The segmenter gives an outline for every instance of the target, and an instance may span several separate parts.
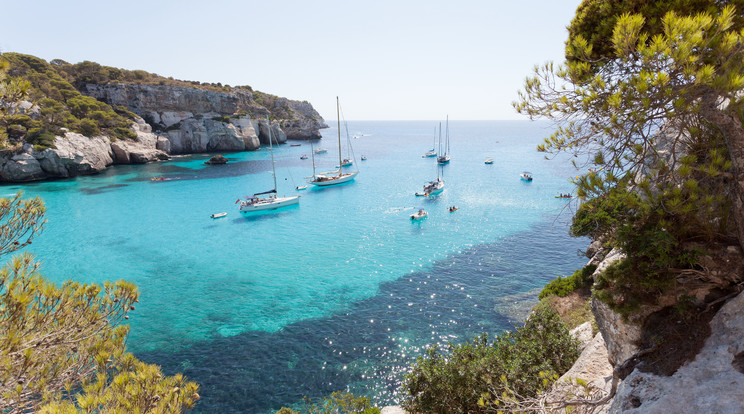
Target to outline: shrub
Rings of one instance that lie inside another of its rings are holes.
[[[303,413],[312,414],[379,414],[381,410],[371,406],[369,398],[365,397],[358,397],[353,394],[344,392],[333,392],[330,397],[324,398],[320,403],[313,403],[309,400],[306,400],[304,409],[300,411],[295,411],[287,407],[283,407],[275,414],[299,414]]]
[[[100,135],[100,131],[96,123],[92,119],[84,118],[86,119],[81,119],[77,125],[76,131],[80,133],[85,136],[90,137]]]
[[[560,277],[548,283],[542,290],[539,295],[540,300],[550,295],[555,295],[560,297],[564,297],[576,290],[590,285],[592,281],[591,276],[593,274],[597,267],[596,265],[588,265],[575,271],[571,277]]]
[[[221,117],[214,117],[211,119],[218,122],[229,123],[231,122],[231,118],[228,116],[223,116]]]
[[[571,336],[557,314],[547,307],[538,307],[525,324],[511,332],[504,332],[490,343],[486,334],[477,337],[473,341],[458,345],[448,344],[443,352],[435,345],[427,350],[427,356],[418,358],[410,373],[406,375],[403,386],[405,397],[403,405],[410,412],[443,413],[478,413],[487,411],[487,406],[495,401],[504,392],[513,392],[525,396],[533,396],[546,387],[546,379],[568,370],[579,354],[577,342]]]

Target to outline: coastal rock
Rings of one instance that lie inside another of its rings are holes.
[[[265,145],[269,145],[269,128],[267,123],[263,120],[259,120],[253,127],[257,127],[260,144]],[[286,143],[287,137],[277,123],[272,123],[271,128],[271,136],[273,145],[281,144]]]
[[[577,379],[584,381],[593,390],[595,398],[600,398],[609,394],[612,384],[613,368],[608,361],[608,356],[602,335],[598,333],[588,344],[572,367],[562,375],[545,398],[545,402],[558,404],[562,401],[573,399],[575,395],[585,395],[585,389],[577,384]],[[570,412],[575,414],[589,412],[585,406],[572,407]],[[600,407],[595,411],[591,411],[595,414],[605,413],[609,410],[609,403]],[[567,412],[565,410],[556,412]]]
[[[621,315],[610,309],[608,305],[603,302],[593,298],[591,302],[591,307],[599,330],[604,339],[607,348],[609,361],[614,366],[619,366],[636,353],[639,349],[638,345],[642,335],[641,325],[624,320]]]
[[[46,175],[37,159],[32,155],[27,153],[23,153],[12,156],[10,159],[5,160],[3,164],[2,170],[0,170],[0,175],[5,181],[18,182],[30,181],[42,179],[46,177]]]
[[[259,148],[259,140],[250,122],[239,118],[235,121],[225,122],[209,118],[191,118],[180,121],[178,128],[166,131],[162,134],[170,141],[171,154],[178,154],[198,153],[218,151],[236,151],[253,150]]]
[[[382,408],[380,414],[407,414],[405,410],[402,407],[398,406],[387,406]]]
[[[740,294],[736,297],[728,301],[710,321],[711,333],[704,346],[694,360],[682,366],[670,377],[663,377],[634,370],[621,384],[611,406],[610,412],[637,413],[671,413],[675,412],[736,413],[744,412],[744,295]]]
[[[575,339],[579,341],[580,345],[580,350],[583,351],[593,339],[592,332],[592,327],[591,322],[586,322],[576,327],[569,332]]]
[[[112,165],[114,161],[109,139],[103,136],[89,138],[78,133],[66,132],[63,137],[56,137],[54,143],[56,149],[53,149],[57,157],[47,157],[50,161],[54,161],[57,165],[50,165],[48,170],[44,169],[47,174],[51,174],[55,171],[60,171],[62,166],[66,171],[66,175],[60,175],[63,177],[97,173]]]
[[[220,165],[225,164],[229,161],[222,155],[215,155],[209,158],[209,160],[205,162],[205,164],[214,165]]]
[[[171,141],[173,153],[204,152],[219,150],[239,151],[256,149],[259,145],[256,130],[255,140],[245,122],[234,122],[238,118],[249,118],[262,119],[269,113],[278,125],[277,138],[282,142],[288,139],[317,139],[321,137],[318,129],[328,127],[311,104],[262,94],[259,100],[250,88],[228,88],[220,90],[163,85],[141,85],[112,83],[103,85],[91,84],[85,85],[80,92],[113,105],[123,105],[142,117],[156,128],[164,131],[164,135]],[[202,134],[212,130],[223,135],[217,142],[209,144]],[[232,124],[235,128],[219,127],[208,122],[217,119],[226,124]]]

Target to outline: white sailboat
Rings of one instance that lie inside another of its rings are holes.
[[[422,192],[418,192],[414,195],[419,196],[424,196],[428,197],[429,196],[436,195],[442,192],[444,188],[444,182],[440,176],[439,171],[440,166],[437,164],[437,178],[424,184]],[[441,123],[440,125],[440,136],[441,134]]]
[[[318,186],[326,186],[340,184],[353,180],[359,171],[347,172],[342,172],[343,163],[341,151],[341,140],[340,117],[340,107],[337,96],[337,107],[338,129],[338,139],[339,165],[338,170],[319,174],[315,174],[314,156],[313,159],[313,177],[306,183]]]
[[[436,140],[437,136],[436,131],[436,127],[435,129],[434,140],[434,144],[433,148],[425,153],[422,157],[424,158],[431,157],[435,157],[437,156],[436,145]]]
[[[444,147],[444,153],[438,156],[437,159],[438,164],[446,164],[450,162],[449,149],[450,149],[449,144],[449,136],[448,119],[447,115],[446,126],[446,143]],[[441,135],[441,123],[440,126],[440,153],[442,152]]]
[[[276,209],[287,206],[293,205],[299,203],[299,195],[287,197],[277,197],[277,186],[272,144],[271,125],[267,115],[267,122],[269,126],[269,138],[273,179],[274,185],[272,190],[256,193],[251,196],[245,197],[243,200],[237,199],[240,204],[239,209],[240,213],[249,213],[259,211]],[[265,197],[259,197],[263,195],[268,195]]]

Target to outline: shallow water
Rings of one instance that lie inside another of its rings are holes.
[[[140,305],[131,315],[130,349],[145,361],[161,364],[167,373],[182,372],[202,385],[197,412],[268,412],[299,401],[303,396],[318,397],[343,388],[372,398],[377,404],[394,402],[403,371],[429,343],[466,340],[481,332],[495,333],[513,326],[536,299],[536,289],[557,276],[571,273],[587,261],[575,252],[586,247],[587,240],[568,238],[566,226],[571,203],[553,196],[572,190],[568,180],[576,173],[565,160],[546,161],[534,148],[549,132],[542,123],[450,121],[452,163],[441,168],[446,190],[435,198],[414,197],[426,182],[437,177],[436,160],[420,156],[433,146],[434,122],[364,122],[348,124],[360,172],[354,182],[338,186],[304,190],[299,205],[244,218],[237,211],[236,198],[273,187],[269,151],[227,154],[228,165],[208,166],[203,163],[210,155],[185,156],[164,163],[114,167],[99,175],[52,182],[3,187],[3,195],[21,188],[28,194],[44,197],[48,207],[46,230],[29,249],[44,263],[43,273],[56,282],[68,279],[90,282],[127,278],[141,289]],[[305,143],[299,147],[281,146],[274,149],[280,196],[294,194],[294,187],[312,173],[312,159],[300,160],[311,148]],[[315,158],[319,173],[337,165],[336,129],[324,129],[321,145],[330,151]],[[408,216],[419,207],[428,210],[429,218],[412,223]],[[535,178],[530,184],[519,180],[519,172],[531,170]],[[209,219],[210,213],[229,212],[224,219]],[[452,214],[446,210],[451,204],[461,208]],[[483,164],[487,157],[495,158],[494,165]]]

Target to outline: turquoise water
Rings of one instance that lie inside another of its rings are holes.
[[[42,273],[56,282],[71,279],[87,282],[124,279],[137,283],[141,291],[140,304],[130,317],[129,348],[146,361],[161,364],[167,373],[183,372],[202,385],[199,412],[264,412],[297,402],[305,395],[315,397],[346,388],[382,403],[395,402],[402,372],[428,343],[468,339],[479,332],[507,330],[523,316],[522,309],[535,301],[535,290],[557,276],[571,273],[587,260],[575,254],[588,242],[567,237],[568,202],[553,195],[571,190],[570,177],[577,174],[564,159],[547,161],[534,148],[549,132],[547,125],[522,121],[500,122],[450,121],[452,163],[441,168],[446,190],[435,198],[414,197],[426,181],[437,178],[436,160],[420,156],[432,146],[435,122],[364,122],[348,124],[360,172],[353,183],[301,191],[300,205],[247,217],[238,214],[236,198],[273,187],[268,150],[227,155],[228,165],[206,166],[209,155],[185,156],[163,163],[114,167],[99,175],[54,182],[4,186],[3,195],[21,188],[28,194],[42,196],[48,207],[46,230],[29,249],[44,263]],[[283,145],[274,149],[280,196],[295,194],[294,186],[313,173],[311,159],[300,160],[301,154],[310,154],[309,144],[298,147]],[[335,128],[324,129],[320,145],[330,152],[315,157],[319,172],[331,170],[337,163]],[[418,208],[427,209],[430,217],[414,223],[408,218]],[[536,179],[529,184],[518,179],[521,171],[530,170]],[[212,220],[209,214],[226,211],[228,217]],[[452,214],[446,210],[451,204],[461,208]],[[494,165],[483,164],[487,157],[495,158]]]

